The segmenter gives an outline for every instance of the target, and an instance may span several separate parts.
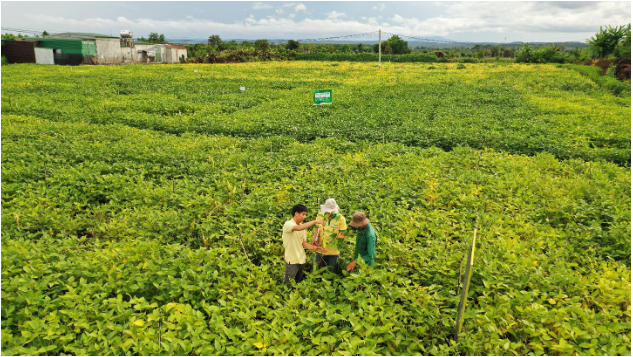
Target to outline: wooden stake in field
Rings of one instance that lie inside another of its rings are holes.
[[[458,308],[458,314],[455,328],[454,333],[454,337],[455,341],[457,341],[463,325],[463,316],[470,283],[472,275],[474,259],[476,239],[477,234],[478,218],[477,222],[472,243],[469,248],[469,252],[467,256],[467,261],[464,275],[462,295],[460,301]]]
[[[243,235],[243,233],[240,228],[239,230],[240,232],[240,236],[239,234],[238,238],[242,247],[244,253],[247,259],[250,263],[250,258],[248,256],[242,241],[241,235]]]

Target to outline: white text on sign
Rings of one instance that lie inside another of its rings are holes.
[[[323,93],[315,93],[315,97],[318,98],[325,98],[330,97],[331,93],[330,92],[327,92]]]

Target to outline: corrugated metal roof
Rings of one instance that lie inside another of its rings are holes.
[[[146,41],[142,41],[138,40],[140,41],[135,41],[135,44],[144,45],[153,45],[154,43]]]
[[[106,38],[119,39],[117,38],[119,37],[100,34],[90,33],[77,33],[67,32],[69,33],[64,33],[46,36],[46,38],[68,38],[89,39],[102,38]]]
[[[186,49],[187,48],[179,46],[173,45],[161,44],[160,46],[172,48],[182,49]]]

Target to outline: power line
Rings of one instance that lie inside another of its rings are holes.
[[[339,36],[329,37],[314,39],[300,39],[296,41],[298,42],[321,42],[327,40],[358,37],[362,37],[370,35],[377,35],[379,31],[372,31],[374,32],[370,32],[359,34],[355,34]]]
[[[474,42],[457,41],[447,40],[442,40],[423,38],[412,36],[383,32],[383,34],[390,35],[396,35],[400,37],[415,39],[416,40],[425,42],[444,43],[453,44],[457,44],[474,45],[481,44],[484,42],[478,42],[480,43]]]
[[[51,34],[58,34],[68,32],[70,31],[62,31],[60,32],[50,31],[42,29],[27,29],[8,27],[1,27],[1,30],[6,31],[8,31],[20,33],[31,33],[40,34],[46,31]]]

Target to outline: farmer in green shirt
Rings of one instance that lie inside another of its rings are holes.
[[[360,256],[367,265],[373,267],[376,254],[375,247],[376,247],[377,235],[365,213],[361,212],[354,212],[352,219],[348,226],[358,229],[354,256],[354,260],[346,267],[346,271],[352,271],[356,265],[356,259]]]

